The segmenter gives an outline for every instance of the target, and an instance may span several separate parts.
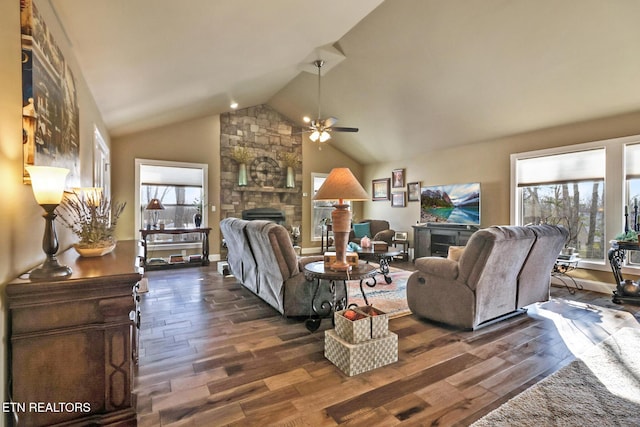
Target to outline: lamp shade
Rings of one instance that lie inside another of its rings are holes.
[[[324,182],[315,195],[313,200],[344,200],[361,201],[368,200],[369,196],[353,174],[349,168],[334,168]]]
[[[66,178],[70,169],[56,167],[42,166],[27,166],[26,168],[31,178],[32,190],[39,205],[59,205],[62,199],[65,186]]]
[[[160,200],[156,198],[152,198],[149,202],[146,208],[146,210],[164,210],[165,208],[162,204]]]

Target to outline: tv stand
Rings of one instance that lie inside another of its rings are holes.
[[[414,232],[414,260],[421,257],[430,256],[436,256],[447,257],[449,246],[465,246],[472,234],[480,228],[473,225],[456,224],[434,223],[427,223],[413,226]]]

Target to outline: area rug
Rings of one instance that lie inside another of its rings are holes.
[[[510,400],[473,424],[474,427],[497,426],[584,426],[590,425],[605,426],[640,426],[640,329],[624,328],[558,371]]]
[[[407,315],[411,313],[408,307],[406,297],[406,289],[407,279],[413,272],[391,267],[389,275],[393,281],[389,284],[386,283],[383,275],[378,273],[375,277],[376,283],[375,287],[370,287],[365,284],[363,286],[369,304],[385,312],[391,318]],[[349,304],[366,305],[361,292],[358,280],[347,281],[349,297]]]

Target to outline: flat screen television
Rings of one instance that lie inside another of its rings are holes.
[[[468,183],[466,184],[457,184],[422,187],[420,201],[421,206],[420,223],[442,223],[472,225],[480,226],[480,183]]]

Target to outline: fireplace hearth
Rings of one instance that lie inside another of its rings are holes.
[[[272,221],[282,225],[284,225],[286,220],[285,214],[281,211],[274,208],[264,207],[258,208],[250,209],[242,211],[242,219],[247,220],[263,220]]]

